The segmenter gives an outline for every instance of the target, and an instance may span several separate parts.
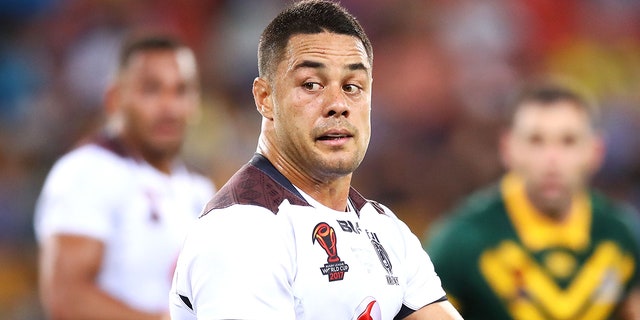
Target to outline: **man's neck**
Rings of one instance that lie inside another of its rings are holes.
[[[291,182],[298,188],[321,204],[331,209],[338,211],[346,211],[348,204],[349,186],[345,189],[340,188],[336,188],[332,186],[319,186],[319,185],[308,187],[304,187],[294,182]]]
[[[122,142],[132,155],[133,156],[146,162],[159,171],[165,174],[170,175],[177,157],[177,155],[173,153],[154,151],[149,148],[145,148],[139,143],[123,135],[119,135]]]
[[[344,211],[347,206],[347,202],[349,194],[351,178],[352,174],[336,177],[329,177],[323,180],[318,179],[314,179],[306,173],[291,167],[284,161],[279,160],[279,158],[267,153],[259,152],[273,164],[275,168],[287,178],[292,184],[323,205],[337,211]]]
[[[531,192],[526,191],[527,198],[531,204],[536,210],[544,215],[549,218],[559,223],[565,221],[571,213],[572,204],[573,202],[571,198],[563,201],[558,201],[555,203],[549,203],[543,199],[541,199]]]
[[[164,174],[171,175],[174,162],[172,158],[160,157],[162,158],[154,157],[143,156],[143,157],[147,163],[148,163],[153,167]]]

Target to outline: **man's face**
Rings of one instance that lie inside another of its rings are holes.
[[[144,153],[159,156],[171,156],[178,153],[182,144],[185,134],[188,120],[196,110],[199,97],[195,60],[190,51],[186,49],[177,50],[152,50],[142,51],[134,54],[126,67],[121,73],[118,85],[118,108],[123,120],[123,133],[127,138],[131,142]]]
[[[591,126],[587,112],[568,101],[557,101],[554,106],[544,106],[537,103],[528,103],[522,106],[516,113],[511,131],[507,136],[504,151],[505,162],[510,169],[523,178],[530,198],[541,209],[550,212],[562,211],[567,210],[573,196],[584,189],[591,175],[597,168],[600,162],[601,154],[601,142]]]
[[[366,152],[370,137],[371,86],[372,82],[371,69],[365,49],[360,40],[355,37],[330,33],[294,35],[289,41],[283,58],[272,77],[273,131],[273,142],[283,158],[299,170],[309,174],[315,179],[344,176],[353,172],[360,164]]]

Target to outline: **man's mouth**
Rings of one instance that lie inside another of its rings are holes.
[[[353,137],[349,134],[343,133],[330,133],[332,134],[327,134],[319,137],[318,140],[326,141],[329,140],[336,140]]]

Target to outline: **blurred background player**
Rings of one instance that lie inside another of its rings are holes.
[[[195,57],[190,49],[171,37],[153,36],[130,38],[122,47],[117,74],[104,97],[108,123],[104,130],[61,158],[49,173],[36,208],[35,227],[40,249],[39,262],[41,297],[46,313],[53,318],[78,319],[168,319],[168,293],[178,251],[182,243],[186,226],[195,219],[215,190],[213,184],[204,177],[189,171],[179,157],[189,120],[194,115],[199,103],[199,87]]]
[[[426,247],[442,280],[444,288],[466,319],[610,319],[615,315],[623,319],[640,319],[638,281],[639,252],[637,238],[637,216],[626,207],[588,188],[589,180],[601,164],[604,148],[597,127],[597,111],[590,101],[560,81],[544,81],[524,90],[515,101],[509,127],[501,141],[501,155],[508,172],[497,185],[477,193],[462,204],[448,220],[434,228]]]

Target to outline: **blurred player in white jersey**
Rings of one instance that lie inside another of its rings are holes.
[[[259,77],[253,82],[253,94],[257,108],[262,116],[262,128],[256,155],[225,184],[209,204],[189,235],[179,258],[171,294],[171,315],[174,320],[213,319],[462,319],[447,299],[429,258],[414,235],[388,208],[364,198],[350,185],[352,175],[364,157],[370,137],[371,86],[372,82],[372,50],[370,42],[356,19],[336,3],[325,1],[304,1],[293,5],[279,14],[263,32],[259,50]]]
[[[39,260],[41,298],[46,312],[53,319],[168,319],[168,294],[175,264],[188,225],[193,222],[215,190],[210,180],[187,169],[179,157],[189,119],[199,105],[199,89],[195,58],[191,50],[173,38],[161,36],[131,38],[123,45],[117,74],[105,97],[108,124],[105,129],[58,160],[47,177],[36,208],[35,227],[40,247]]]

